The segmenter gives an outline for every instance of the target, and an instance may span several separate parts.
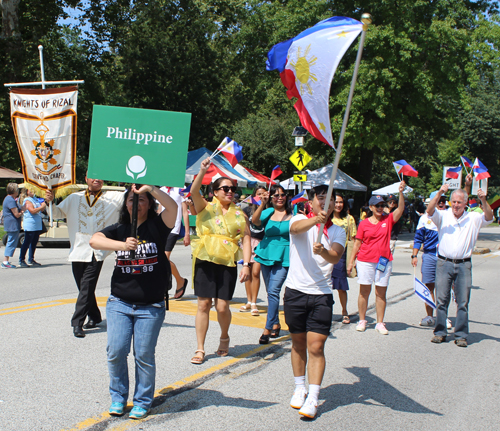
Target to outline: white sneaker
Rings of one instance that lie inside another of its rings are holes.
[[[303,406],[307,396],[307,392],[305,388],[305,387],[297,389],[296,389],[291,399],[290,404],[291,408],[299,409]]]
[[[385,324],[382,322],[379,323],[378,322],[375,328],[380,334],[384,335],[388,335],[389,331],[386,328]]]
[[[316,416],[318,404],[317,401],[309,398],[307,398],[302,407],[299,411],[299,414],[312,419]]]
[[[420,322],[420,326],[433,326],[435,325],[435,321],[433,317],[431,316],[425,316]]]
[[[450,319],[447,319],[447,329],[451,329],[452,327],[452,323]]]
[[[360,332],[364,332],[366,330],[366,326],[367,322],[366,320],[360,320],[357,325],[356,328],[356,330]]]

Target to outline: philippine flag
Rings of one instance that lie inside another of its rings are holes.
[[[463,167],[459,166],[455,168],[449,168],[446,173],[446,178],[458,179],[456,178],[458,178],[462,168]]]
[[[236,142],[230,138],[226,137],[221,143],[217,149],[219,151],[225,156],[232,166],[234,168],[243,158],[242,151],[242,147]]]
[[[476,200],[474,199],[470,199],[469,202],[469,206],[470,208],[474,208],[478,207],[478,204]]]
[[[491,177],[489,173],[488,174],[488,170],[482,162],[480,162],[478,158],[476,158],[472,167],[473,170],[475,174],[475,179],[478,181],[487,178]]]
[[[305,202],[308,201],[308,198],[306,190],[304,190],[295,196],[291,199],[291,204],[294,205],[295,205],[301,202]]]
[[[410,165],[404,160],[398,160],[400,161],[393,162],[394,167],[397,173],[400,174],[408,176],[417,177],[418,177],[418,171],[417,171]]]
[[[279,165],[278,165],[273,168],[270,178],[272,182],[273,180],[274,182],[275,177],[276,178],[283,173]]]
[[[192,184],[189,185],[189,186],[180,190],[179,193],[180,196],[186,198],[191,196],[191,192],[190,192]]]
[[[294,97],[298,99],[294,106],[302,124],[314,137],[330,146],[335,148],[332,135],[329,110],[329,100],[331,83],[339,63],[346,51],[362,30],[363,24],[355,19],[344,17],[332,17],[322,21],[293,38],[275,45],[269,52],[265,67],[269,71],[277,69],[280,73],[281,80],[288,90],[287,95],[290,100]]]
[[[259,205],[261,204],[261,200],[257,197],[255,197],[249,196],[249,197],[243,200],[243,202],[250,204]]]
[[[472,168],[473,164],[472,163],[468,158],[464,156],[460,156],[463,164],[466,168]]]

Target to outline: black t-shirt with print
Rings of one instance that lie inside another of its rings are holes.
[[[139,305],[146,305],[164,301],[166,292],[170,288],[171,274],[170,264],[164,252],[166,240],[172,228],[166,227],[160,215],[142,223],[138,228],[138,247],[135,253],[135,258],[131,260],[130,251],[117,251],[114,269],[111,282],[111,294],[116,297],[128,303]],[[100,231],[108,238],[124,242],[131,234],[131,224],[114,224]]]

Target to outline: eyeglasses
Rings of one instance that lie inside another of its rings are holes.
[[[285,198],[286,196],[286,194],[276,194],[271,197],[274,199]]]
[[[378,208],[378,209],[382,208],[386,208],[387,206],[387,204],[378,204],[374,206],[376,207],[374,208]]]
[[[222,186],[214,190],[221,190],[221,189],[227,194],[230,190],[233,194],[234,193],[237,191],[237,187],[233,186]]]

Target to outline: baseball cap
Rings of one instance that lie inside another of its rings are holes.
[[[394,194],[389,194],[387,198],[387,202],[392,201],[396,201],[397,203],[398,199]]]
[[[382,196],[378,195],[374,196],[372,196],[369,201],[369,205],[372,206],[372,205],[376,205],[382,202],[385,203],[385,202]]]

